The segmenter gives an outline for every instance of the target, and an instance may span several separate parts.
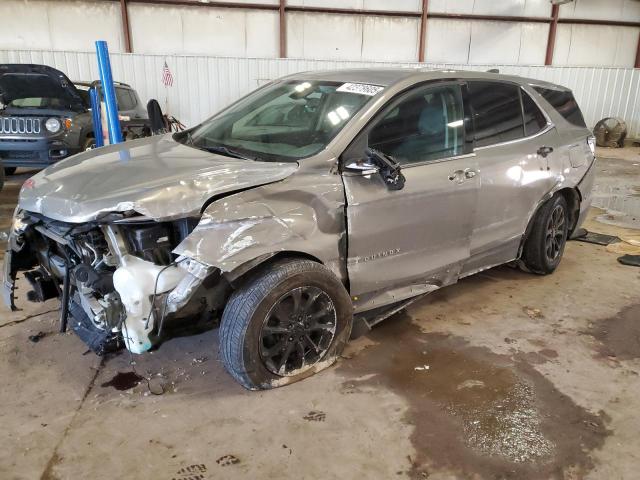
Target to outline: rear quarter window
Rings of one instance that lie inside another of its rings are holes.
[[[547,102],[551,104],[558,113],[566,120],[573,125],[586,128],[586,123],[578,105],[571,91],[561,90],[556,90],[533,86],[534,90],[538,92]]]

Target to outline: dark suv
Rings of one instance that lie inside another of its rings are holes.
[[[100,82],[71,82],[64,73],[45,65],[23,64],[0,64],[0,160],[7,174],[11,174],[19,167],[44,167],[95,145],[92,117],[90,110],[89,89],[98,86]],[[129,139],[147,135],[149,131],[147,113],[136,92],[128,85],[116,82],[115,88],[121,122],[125,138]]]

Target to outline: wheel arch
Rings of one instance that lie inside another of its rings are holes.
[[[563,196],[565,199],[569,208],[569,216],[570,226],[567,239],[569,238],[575,228],[579,217],[580,209],[580,205],[582,200],[582,196],[577,188],[565,187],[548,194],[541,200],[530,217],[528,221],[526,229],[521,239],[518,251],[518,258],[521,258],[524,246],[531,232],[534,221],[540,210],[547,202],[559,195]]]
[[[306,252],[291,250],[285,250],[283,251],[273,252],[261,255],[244,263],[233,270],[223,275],[234,289],[248,279],[261,272],[271,264],[282,259],[292,259],[309,260],[324,265],[324,262],[318,258]]]

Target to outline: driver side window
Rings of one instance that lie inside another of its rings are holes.
[[[401,164],[409,164],[456,156],[464,153],[464,116],[461,89],[460,85],[447,85],[445,86],[420,88],[400,99],[386,111],[369,132],[368,139],[368,146],[392,157]]]

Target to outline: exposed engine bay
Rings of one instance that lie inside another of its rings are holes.
[[[39,214],[23,211],[16,214],[11,237],[11,271],[5,273],[5,278],[15,279],[17,272],[23,270],[31,288],[26,297],[31,301],[42,302],[58,296],[61,300],[60,330],[65,331],[69,325],[95,353],[100,355],[124,347],[134,353],[141,353],[160,343],[165,323],[177,318],[203,319],[222,305],[229,286],[218,270],[189,258],[176,256],[172,251],[197,225],[198,217],[165,222],[158,222],[138,215],[110,214],[94,222],[74,224],[53,220]],[[10,304],[15,308],[12,290]]]

